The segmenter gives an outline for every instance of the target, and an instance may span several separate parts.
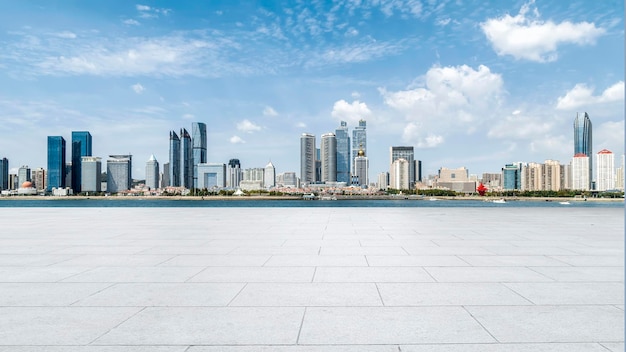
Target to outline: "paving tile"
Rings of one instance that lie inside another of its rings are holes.
[[[180,306],[226,306],[243,288],[245,284],[225,283],[125,283],[117,284],[88,297],[82,299],[75,303],[74,306]]]
[[[0,352],[183,352],[187,351],[188,346],[107,346],[69,346],[14,346],[4,347],[0,346]]]
[[[481,247],[492,254],[504,256],[514,256],[518,255],[535,256],[544,255],[548,256],[557,255],[571,255],[576,253],[574,249],[567,248],[551,247],[546,246],[532,247],[523,247],[515,246],[509,245],[511,246],[485,246]],[[463,255],[465,253],[458,253],[459,255]]]
[[[122,282],[184,282],[202,270],[202,267],[99,267],[68,278],[63,280],[63,282],[109,282],[113,283]]]
[[[10,346],[17,345],[86,345],[140,310],[136,308],[92,307],[0,307],[0,345]]]
[[[363,247],[341,247],[336,246],[332,247],[321,247],[320,255],[349,255],[347,256],[356,255],[389,255],[393,256],[397,255],[402,256],[407,256],[408,254],[402,247],[398,246],[393,247],[391,246],[373,247],[375,246]]]
[[[488,250],[481,247],[474,247],[470,246],[464,247],[446,247],[432,246],[428,247],[424,246],[417,247],[413,246],[402,246],[410,255],[421,256],[437,255],[441,256],[448,255],[491,255],[495,254]]]
[[[298,256],[294,255],[276,255],[271,257],[265,266],[344,266],[367,266],[367,262],[364,256],[330,256],[308,255],[302,255]]]
[[[229,306],[298,306],[302,307],[309,306],[383,306],[375,285],[367,283],[257,283],[246,284],[246,286]]]
[[[602,266],[604,267],[609,266],[624,267],[624,255],[595,255],[591,256],[579,255],[575,255],[573,256],[552,256],[556,259],[569,264],[573,266],[582,266],[586,267],[597,266]]]
[[[605,348],[612,352],[621,352],[625,351],[625,347],[624,342],[601,342],[600,344]]]
[[[434,282],[433,278],[421,267],[318,267],[315,272],[314,282]]]
[[[508,283],[504,285],[508,287],[535,304],[542,305],[591,304],[624,304],[624,288],[622,283],[608,283],[604,282],[592,283],[569,283],[551,282],[549,283]]]
[[[160,246],[152,247],[144,250],[139,253],[143,255],[152,254],[158,254],[181,255],[189,254],[212,255],[222,255],[231,253],[236,247],[218,247],[201,245],[191,246],[169,245],[164,245]]]
[[[401,346],[401,352],[607,352],[600,344],[594,343],[517,343],[513,344],[509,343],[503,343],[501,344],[450,344],[428,345],[405,345]]]
[[[146,309],[108,332],[93,343],[93,345],[201,345],[206,344],[215,345],[286,344],[295,344],[305,308],[286,308],[282,307],[264,308],[244,308],[240,307],[216,308],[199,307],[187,308],[166,308],[156,307]]]
[[[287,346],[272,345],[270,346],[191,346],[187,352],[398,352],[399,350],[397,345],[389,345],[385,346],[381,345],[328,345],[306,346],[301,345]]]
[[[151,247],[148,246],[125,246],[108,244],[106,245],[101,245],[79,246],[70,246],[57,249],[48,254],[75,254],[79,255],[92,254],[111,254],[115,255],[132,254],[137,254],[142,252]]]
[[[0,267],[0,282],[30,282],[34,283],[51,282],[56,282],[61,280],[70,278],[91,269],[88,267],[64,267],[49,266],[45,267]]]
[[[500,342],[580,342],[619,341],[623,339],[624,326],[623,311],[611,306],[596,305],[592,306],[578,306],[470,306],[465,308]]]
[[[75,255],[65,255],[43,254],[0,254],[0,266],[15,266],[19,267],[28,266],[46,266],[54,264],[65,261],[71,259],[75,257]]]
[[[11,306],[68,306],[82,298],[87,297],[110,286],[110,284],[72,283],[0,283],[0,306],[6,307]]]
[[[189,282],[258,282],[311,282],[315,271],[315,267],[207,267],[189,280]]]
[[[54,264],[57,266],[92,266],[96,267],[105,266],[154,266],[164,262],[172,258],[172,255],[104,255],[99,254],[95,255],[82,255]]]
[[[410,266],[451,266],[453,267],[468,266],[466,262],[460,259],[459,257],[450,255],[446,256],[436,256],[432,255],[420,256],[386,256],[368,255],[367,259],[369,266],[391,266],[395,267]]]
[[[538,255],[515,255],[511,256],[499,255],[496,256],[492,255],[488,256],[470,255],[462,255],[458,257],[472,266],[486,266],[509,267],[521,267],[544,266],[570,266],[566,263],[557,259],[559,257],[550,257]]]
[[[556,281],[565,282],[624,282],[624,266],[620,267],[533,267],[532,270]]]
[[[544,282],[553,280],[531,269],[522,267],[428,267],[424,269],[438,282]]]
[[[496,342],[463,308],[453,307],[365,307],[317,308],[307,308],[299,340],[300,344],[394,344],[437,343],[461,343]]]
[[[466,305],[526,305],[533,304],[503,285],[498,283],[379,283],[378,287],[385,306],[428,306],[451,305],[461,306]]]
[[[161,264],[161,266],[262,266],[271,257],[268,255],[178,255]]]
[[[239,247],[234,249],[227,254],[231,255],[318,255],[320,251],[320,246],[282,246],[280,247]]]

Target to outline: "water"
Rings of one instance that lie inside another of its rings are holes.
[[[445,200],[431,201],[427,199],[369,200],[365,199],[353,200],[338,200],[330,201],[310,200],[238,199],[227,200],[217,199],[198,200],[190,199],[163,199],[127,198],[121,199],[113,197],[92,199],[81,198],[43,199],[0,199],[0,208],[7,207],[382,207],[386,208],[393,207],[433,207],[437,208],[444,207],[501,208],[534,208],[538,207],[555,208],[615,208],[624,207],[624,201],[571,201],[569,205],[560,204],[558,199],[550,201],[532,200],[508,201],[504,204],[500,204],[478,200]]]

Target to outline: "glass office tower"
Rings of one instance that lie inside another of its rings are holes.
[[[181,150],[180,161],[180,181],[182,186],[188,189],[193,188],[193,157],[192,144],[191,137],[187,130],[183,128],[180,132],[180,146]]]
[[[3,158],[1,159],[0,160],[0,190],[5,190],[9,189],[9,163],[7,158]]]
[[[71,187],[74,193],[81,193],[82,177],[82,170],[81,165],[82,157],[87,156],[92,156],[92,135],[87,131],[72,131],[72,154],[71,159],[72,163],[71,178]]]
[[[589,189],[592,189],[591,184],[593,181],[593,163],[592,161],[594,157],[592,154],[592,125],[588,114],[585,112],[583,115],[577,113],[574,123],[574,155],[581,154],[585,154],[589,159],[589,179],[590,185]]]
[[[48,176],[47,191],[52,191],[52,188],[65,188],[66,186],[65,174],[66,162],[66,140],[61,136],[48,136],[47,147],[48,150],[47,155],[47,162]]]
[[[193,175],[193,187],[198,189],[198,176],[197,165],[202,163],[203,164],[207,162],[207,137],[206,124],[199,122],[193,122],[192,125],[192,133]]]
[[[180,149],[180,140],[178,136],[174,131],[170,131],[169,159],[169,182],[168,186],[179,187],[181,186],[180,173],[180,156],[181,158]]]
[[[337,182],[344,182],[348,185],[350,184],[351,168],[350,139],[347,124],[345,121],[341,121],[340,127],[336,129],[335,134],[336,138],[337,150],[337,154],[336,158],[337,162]]]
[[[366,121],[360,120],[358,126],[353,129],[352,142],[351,161],[353,161],[358,155],[359,150],[363,150],[364,154],[368,156],[367,149],[366,126]],[[354,169],[353,172],[354,175]]]

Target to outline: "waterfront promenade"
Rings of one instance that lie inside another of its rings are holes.
[[[0,208],[0,351],[97,352],[321,351],[436,352],[624,351],[624,208],[237,208],[17,208]]]

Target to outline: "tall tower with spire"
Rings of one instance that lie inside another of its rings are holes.
[[[354,160],[354,184],[364,187],[368,185],[369,182],[368,177],[368,159],[365,154],[365,152],[361,145]]]

